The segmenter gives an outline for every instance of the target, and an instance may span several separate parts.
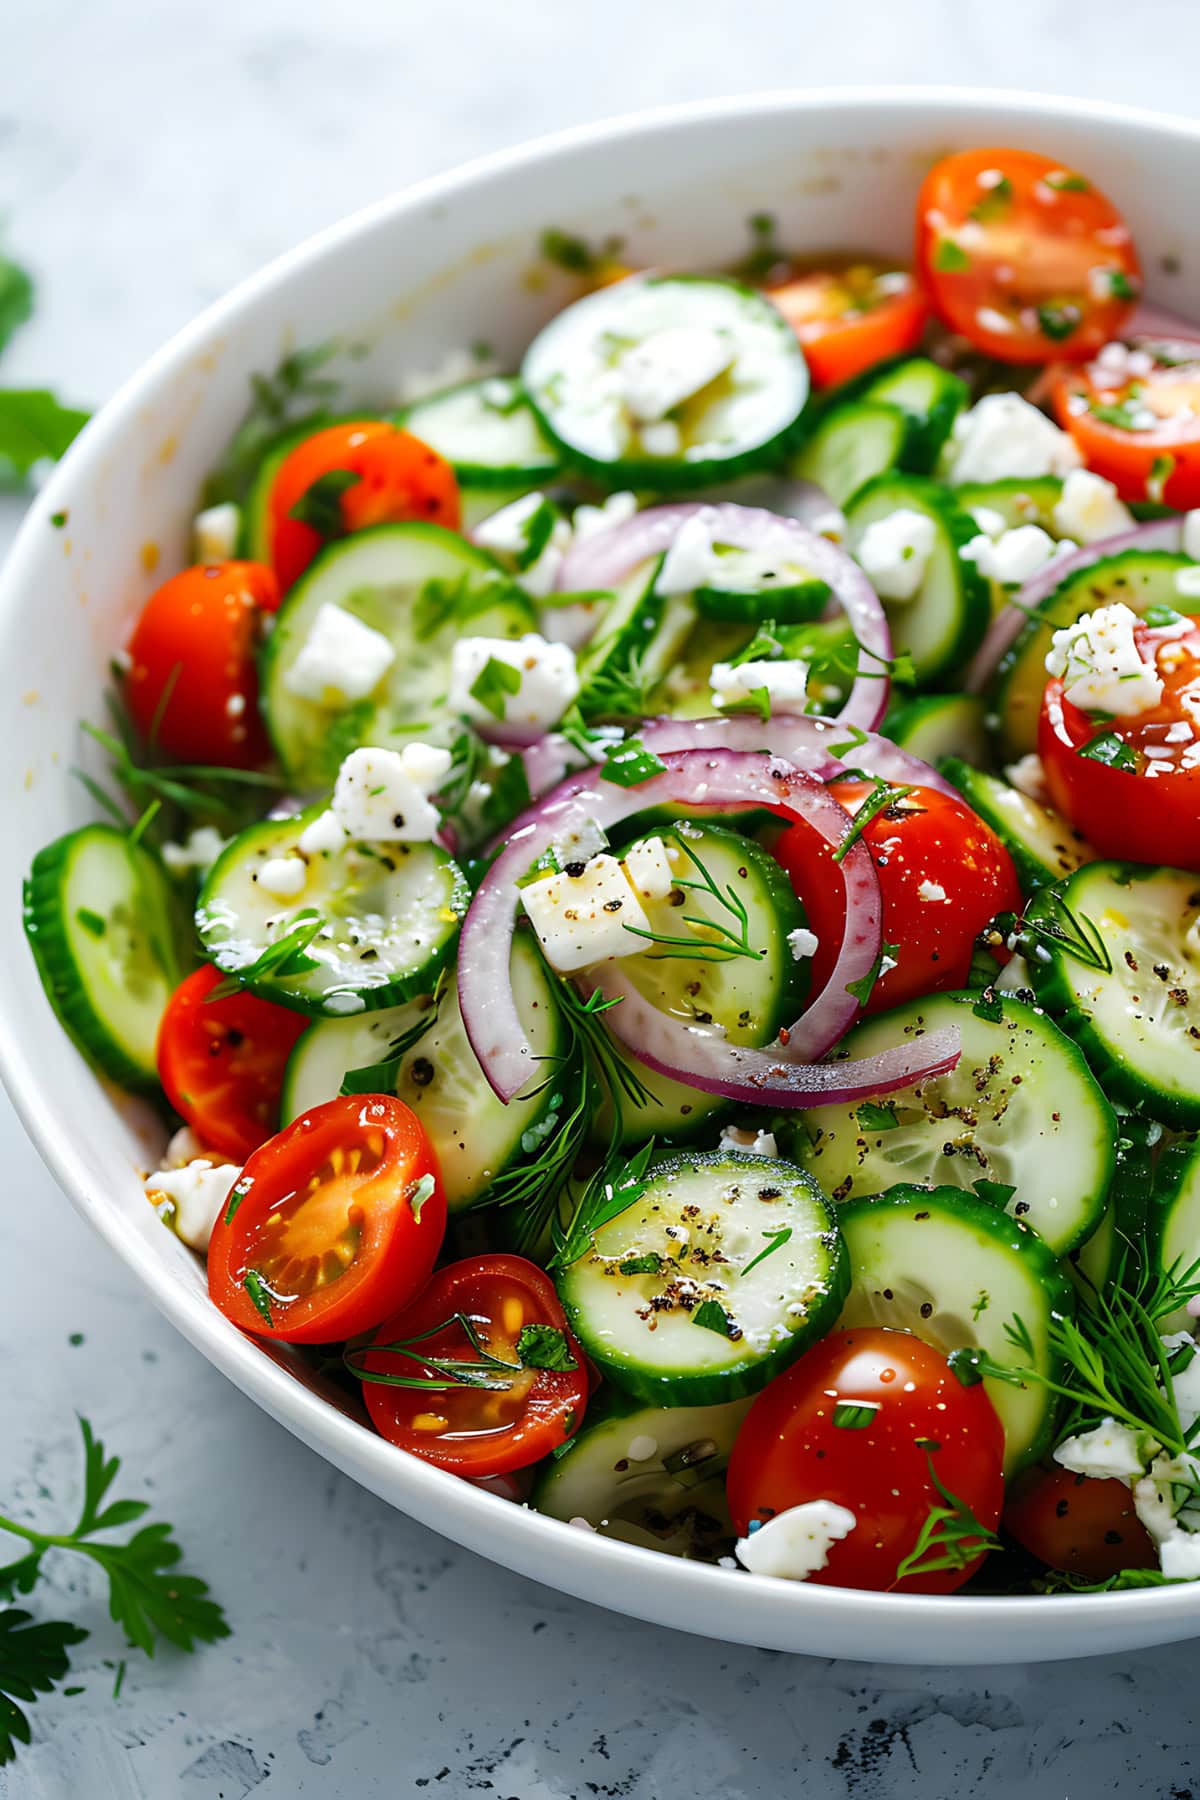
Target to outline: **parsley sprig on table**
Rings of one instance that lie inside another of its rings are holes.
[[[152,1656],[160,1639],[186,1652],[229,1635],[229,1626],[204,1581],[179,1569],[183,1554],[168,1523],[143,1523],[126,1542],[113,1542],[107,1534],[145,1518],[148,1502],[109,1498],[121,1461],[108,1454],[86,1419],[80,1419],[84,1448],[84,1493],[75,1527],[62,1533],[41,1530],[0,1513],[0,1531],[23,1540],[29,1547],[24,1554],[0,1568],[0,1602],[10,1602],[33,1591],[47,1554],[64,1550],[84,1556],[102,1570],[108,1582],[110,1615],[125,1633],[129,1645]],[[0,1765],[14,1758],[18,1745],[30,1741],[30,1723],[23,1706],[55,1687],[68,1673],[70,1648],[87,1638],[87,1630],[65,1621],[36,1622],[24,1608],[10,1604],[0,1607]]]

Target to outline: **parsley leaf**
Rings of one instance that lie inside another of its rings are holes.
[[[33,283],[27,272],[9,259],[0,256],[0,350],[4,347],[18,327],[30,318],[33,308]]]
[[[846,984],[846,990],[864,1007],[868,1002],[876,982],[885,971],[884,963],[890,968],[895,966],[899,944],[884,942],[871,968],[864,976],[853,982]]]
[[[565,1372],[574,1371],[578,1366],[564,1329],[547,1324],[535,1323],[523,1326],[517,1340],[516,1351],[523,1367]]]
[[[327,344],[296,351],[283,358],[271,375],[254,374],[251,379],[252,402],[220,462],[205,484],[203,499],[206,507],[228,501],[244,504],[266,454],[303,424],[313,429],[330,418],[325,403],[336,391],[337,383],[317,373],[335,354],[335,345]]]
[[[519,691],[522,678],[520,670],[505,662],[490,656],[468,691],[471,696],[498,720],[504,720],[507,698]]]
[[[0,481],[24,481],[36,464],[44,460],[58,460],[91,417],[86,411],[65,407],[50,391],[42,389],[0,389]]]
[[[1136,772],[1138,767],[1137,754],[1129,744],[1114,731],[1108,731],[1099,735],[1077,751],[1078,756],[1127,772]]]
[[[962,1570],[983,1553],[1001,1548],[999,1539],[977,1519],[966,1501],[955,1495],[944,1485],[936,1473],[931,1452],[927,1446],[926,1451],[930,1479],[942,1501],[932,1505],[912,1550],[897,1566],[895,1581],[948,1569]]]
[[[899,1122],[893,1105],[889,1104],[881,1105],[869,1100],[859,1104],[856,1110],[857,1121],[860,1128],[867,1131],[887,1131],[899,1128]]]
[[[634,737],[607,747],[601,779],[624,788],[638,785],[665,770],[666,764],[654,753],[646,748],[638,737]]]
[[[0,1612],[0,1766],[14,1759],[18,1744],[28,1744],[32,1736],[28,1716],[17,1703],[35,1701],[39,1693],[49,1693],[69,1672],[68,1648],[82,1642],[89,1634],[73,1624],[57,1621],[35,1623],[29,1612],[11,1607]]]
[[[289,510],[288,517],[310,526],[327,542],[344,536],[346,532],[341,503],[343,494],[361,482],[361,476],[350,470],[333,469],[318,477],[304,492]]]
[[[932,266],[936,272],[962,272],[968,270],[971,264],[969,255],[958,243],[949,238],[942,238],[936,245],[933,253]]]
[[[735,1328],[728,1315],[719,1303],[712,1299],[706,1299],[699,1304],[689,1316],[693,1324],[728,1338],[734,1337]]]

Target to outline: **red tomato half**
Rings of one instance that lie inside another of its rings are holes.
[[[256,658],[262,613],[278,606],[279,590],[273,571],[259,563],[234,561],[189,568],[162,584],[146,603],[129,641],[125,696],[131,715],[141,734],[165,753],[181,761],[245,767],[264,761],[270,751],[259,715]]]
[[[865,1010],[873,1014],[929,993],[958,988],[966,983],[977,935],[998,912],[1020,910],[1021,895],[1010,856],[991,830],[961,801],[920,786],[876,816],[861,834],[876,867],[883,901],[883,939],[896,947],[897,965],[877,980]],[[773,851],[803,902],[819,946],[812,962],[813,993],[818,993],[828,979],[844,932],[845,913],[841,881],[831,876],[829,847],[809,828],[793,824],[782,833]],[[869,782],[846,780],[831,784],[830,791],[852,816],[876,790]]]
[[[168,1098],[204,1144],[241,1163],[276,1131],[283,1075],[290,1052],[309,1021],[305,1017],[243,991],[212,1002],[207,997],[223,978],[218,970],[209,965],[196,970],[174,991],[159,1026],[157,1054],[159,1076]]]
[[[451,465],[420,439],[392,424],[376,419],[329,426],[299,443],[280,464],[269,502],[273,565],[284,591],[292,585],[320,550],[327,534],[292,513],[322,478],[333,475],[352,478],[335,497],[333,508],[340,535],[383,523],[423,520],[458,529],[461,517],[458,485]]]
[[[1025,150],[980,149],[947,156],[925,178],[917,203],[917,264],[936,310],[945,323],[991,357],[1017,364],[1086,359],[1120,334],[1141,290],[1140,270],[1131,235],[1120,213],[1086,178],[1051,159]]]
[[[871,263],[855,263],[838,270],[821,270],[802,273],[767,288],[768,296],[792,326],[804,350],[814,385],[821,388],[844,382],[885,359],[909,351],[920,341],[929,313],[928,301],[908,272]]]
[[[1100,1581],[1124,1569],[1157,1567],[1157,1555],[1152,1541],[1137,1517],[1129,1488],[1118,1480],[1083,1477],[1062,1468],[1028,1470],[1016,1479],[1005,1501],[1004,1525],[1013,1538],[1048,1567],[1073,1573],[1091,1581]]]
[[[570,1333],[553,1283],[538,1266],[512,1254],[478,1256],[440,1269],[417,1299],[380,1328],[374,1346],[403,1344],[410,1355],[375,1347],[362,1359],[370,1374],[431,1384],[419,1386],[386,1385],[377,1379],[364,1381],[364,1397],[377,1431],[392,1443],[443,1468],[472,1477],[504,1474],[540,1460],[569,1438],[582,1421],[590,1384],[582,1352]],[[551,1360],[569,1361],[571,1368],[522,1367],[518,1347],[523,1330],[531,1326],[551,1327]],[[481,1350],[509,1368],[487,1369],[498,1385],[486,1388],[450,1379],[427,1358],[451,1359],[478,1369]]]
[[[1164,362],[1156,359],[1147,371],[1132,352],[1136,374],[1120,367],[1092,363],[1061,378],[1054,387],[1054,405],[1061,425],[1069,431],[1089,468],[1112,481],[1125,500],[1163,502],[1184,511],[1200,505],[1200,360]]]
[[[997,1415],[981,1384],[964,1388],[940,1353],[910,1334],[881,1328],[835,1332],[807,1352],[756,1399],[735,1441],[726,1477],[732,1521],[743,1537],[751,1524],[805,1502],[826,1499],[855,1513],[856,1528],[830,1548],[827,1567],[809,1578],[818,1583],[886,1591],[948,1593],[961,1585],[979,1564],[979,1556],[965,1566],[896,1579],[897,1566],[912,1552],[932,1507],[946,1504],[930,1476],[931,1466],[944,1488],[966,1504],[984,1529],[994,1532],[1003,1504],[1003,1432]],[[865,1404],[873,1410],[866,1426],[837,1423],[839,1408],[847,1403]]]
[[[1098,720],[1067,700],[1059,677],[1047,682],[1039,722],[1038,746],[1052,802],[1090,840],[1102,857],[1200,870],[1200,619],[1192,619],[1193,630],[1184,637],[1138,625],[1134,635],[1144,659],[1154,655],[1164,686],[1160,705],[1135,717]],[[1096,747],[1106,756],[1116,756],[1118,762],[1097,760]]]
[[[255,1335],[302,1343],[340,1341],[370,1329],[416,1294],[428,1278],[445,1236],[446,1204],[436,1160],[425,1133],[412,1110],[391,1096],[337,1098],[303,1114],[250,1157],[213,1232],[208,1255],[209,1290],[214,1303],[240,1328]]]

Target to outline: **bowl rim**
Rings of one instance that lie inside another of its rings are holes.
[[[247,1396],[341,1469],[385,1498],[400,1487],[405,1511],[459,1543],[538,1579],[539,1546],[554,1544],[562,1567],[541,1577],[562,1590],[580,1592],[616,1610],[732,1641],[778,1645],[797,1635],[787,1624],[807,1612],[811,1630],[824,1618],[844,1632],[861,1627],[866,1654],[883,1605],[889,1624],[935,1646],[938,1626],[993,1623],[1015,1633],[1046,1618],[1047,1597],[1029,1595],[901,1595],[785,1581],[739,1572],[738,1628],[730,1630],[728,1571],[620,1542],[505,1502],[402,1452],[309,1390],[226,1321],[202,1292],[155,1281],[156,1260],[148,1242],[126,1233],[56,1121],[44,1086],[23,1050],[18,1021],[0,1014],[0,1077],[28,1135],[60,1187],[175,1327]],[[484,182],[512,177],[556,157],[637,135],[649,139],[707,122],[773,114],[831,114],[885,108],[938,113],[975,106],[1008,116],[1013,125],[1062,120],[1145,131],[1167,143],[1180,137],[1200,141],[1200,121],[1139,107],[1040,92],[945,84],[866,84],[722,96],[608,116],[482,155],[375,200],[281,253],[187,323],[130,375],[87,425],[30,507],[0,574],[0,635],[16,630],[20,604],[44,537],[38,527],[121,434],[168,373],[211,344],[226,326],[349,241]],[[1056,1620],[1065,1627],[1103,1619],[1144,1625],[1152,1642],[1184,1618],[1200,1624],[1200,1585],[1052,1597]],[[686,1620],[708,1602],[714,1627]],[[596,1577],[607,1571],[616,1579],[607,1598]],[[587,1581],[566,1576],[572,1562],[587,1572]]]

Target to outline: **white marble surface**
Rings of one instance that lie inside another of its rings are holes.
[[[604,1615],[492,1568],[399,1517],[337,1475],[250,1407],[177,1338],[67,1208],[0,1099],[4,1183],[0,1235],[0,1501],[49,1509],[74,1491],[76,1409],[89,1415],[168,1516],[230,1610],[233,1638],[191,1659],[131,1657],[119,1701],[110,1697],[120,1645],[94,1589],[50,1594],[94,1630],[77,1659],[84,1693],[38,1706],[36,1743],[0,1781],[3,1800],[238,1800],[244,1795],[356,1800],[379,1796],[777,1800],[780,1795],[1067,1800],[1104,1793],[1186,1800],[1200,1780],[1194,1722],[1200,1646],[1028,1670],[896,1671],[728,1649]],[[772,85],[877,80],[989,81],[1192,110],[1200,26],[1195,0],[1097,1],[1086,12],[1061,0],[889,0],[839,9],[809,0],[616,0],[552,9],[542,0],[326,3],[295,0],[6,0],[0,26],[0,207],[11,248],[38,273],[39,309],[0,369],[10,383],[51,382],[81,403],[97,403],[173,329],[262,260],[362,201],[480,151],[571,122],[661,101]],[[15,524],[20,505],[0,501],[0,534]]]

